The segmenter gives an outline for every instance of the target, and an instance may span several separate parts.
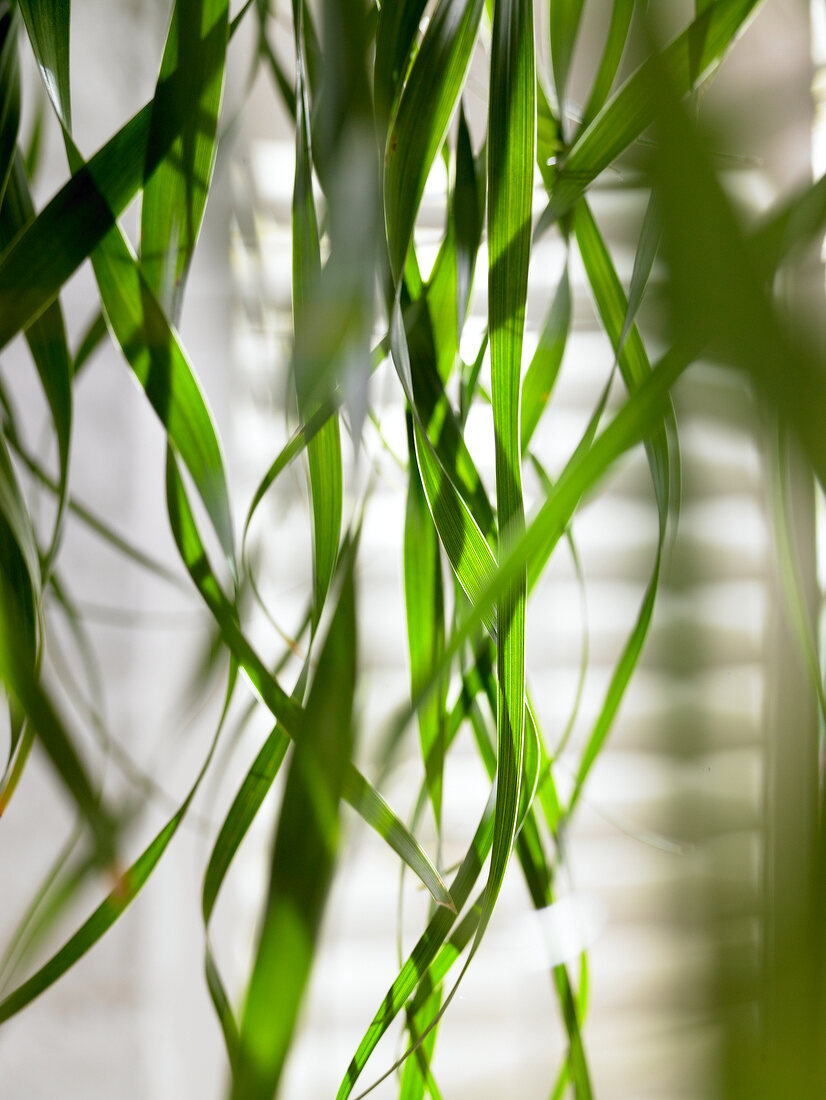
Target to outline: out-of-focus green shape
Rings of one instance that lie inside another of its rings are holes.
[[[654,159],[655,176],[662,198],[663,254],[669,268],[668,293],[671,309],[671,333],[674,343],[693,357],[702,351],[724,362],[747,370],[778,412],[793,424],[821,486],[826,484],[826,441],[821,412],[826,406],[826,371],[814,355],[805,331],[788,333],[773,307],[765,276],[796,239],[792,233],[782,245],[771,222],[748,241],[732,206],[712,172],[704,145],[678,105],[667,71],[654,70],[652,94],[657,94],[661,103],[658,151]],[[774,225],[782,225],[782,211]],[[761,242],[767,253],[761,258]]]
[[[20,579],[19,570],[6,572],[4,563],[4,571],[0,584],[0,677],[19,705],[29,724],[37,734],[61,782],[79,808],[90,828],[95,842],[97,859],[102,864],[108,864],[114,856],[114,823],[110,815],[102,806],[72,739],[49,697],[40,683],[38,672],[27,645],[20,641],[27,612],[21,608],[21,600],[28,602],[29,596],[23,585],[18,591]]]
[[[233,1100],[271,1100],[276,1092],[311,969],[322,916],[336,860],[340,834],[339,811],[354,744],[353,701],[356,673],[356,611],[351,562],[344,562],[341,592],[302,716],[302,732],[292,755],[274,844],[268,894],[241,1025],[239,1053],[232,1087]]]
[[[32,976],[0,1002],[0,1023],[10,1018],[30,1003],[69,970],[104,934],[116,921],[141,890],[174,836],[190,805],[212,758],[229,706],[236,678],[234,664],[230,672],[228,688],[222,713],[206,759],[183,803],[132,865],[118,876],[116,884],[103,902],[58,952]]]
[[[154,100],[148,135],[147,163],[152,169],[145,184],[141,216],[140,258],[146,279],[167,315],[176,322],[180,315],[185,280],[202,223],[217,151],[217,127],[222,98],[229,12],[228,0],[176,0],[160,69],[159,84],[176,79],[170,84],[172,95]],[[177,135],[170,145],[165,136],[171,124]]]

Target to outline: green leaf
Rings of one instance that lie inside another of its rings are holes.
[[[417,424],[415,430],[416,456],[428,504],[438,533],[457,578],[473,605],[484,590],[486,580],[496,569],[496,559],[468,507],[445,472],[429,442]],[[492,607],[483,619],[492,636],[496,634],[496,614]]]
[[[145,184],[142,209],[140,256],[146,279],[166,313],[175,321],[179,319],[184,285],[203,218],[217,150],[217,126],[222,100],[229,11],[228,0],[176,0],[161,66],[159,84],[176,77],[170,97],[154,101],[148,136],[147,165],[154,167]],[[177,135],[170,146],[165,135],[171,124]],[[163,151],[156,152],[156,143]]]
[[[635,0],[614,0],[607,37],[599,65],[584,112],[580,130],[584,130],[603,107],[611,91],[628,39],[630,26],[634,11]]]
[[[242,1021],[239,1052],[231,1096],[237,1100],[271,1100],[279,1082],[312,965],[322,917],[339,847],[339,809],[354,746],[353,703],[356,673],[356,613],[351,561],[345,565],[341,591],[303,714],[302,731],[290,763],[273,852],[268,895]]]
[[[584,4],[584,0],[554,0],[549,4],[550,14],[549,21],[551,56],[558,104],[561,113],[565,102],[568,78],[575,45],[579,30]]]
[[[58,952],[31,977],[0,1002],[0,1023],[10,1018],[30,1003],[69,970],[104,934],[117,920],[143,887],[174,836],[190,805],[210,762],[227,713],[235,681],[234,665],[230,672],[228,689],[221,717],[206,759],[185,800],[134,863],[119,877],[115,886],[102,903]]]
[[[209,924],[218,894],[235,855],[265,799],[286,756],[290,741],[286,733],[276,724],[261,748],[238,790],[213,847],[205,875],[202,891],[202,912],[206,937],[205,952],[205,971],[209,990],[223,1034],[230,1064],[234,1072],[238,1062],[240,1043],[239,1029],[213,954],[209,938]],[[293,693],[295,700],[300,701],[306,685],[306,676],[309,666],[306,660]]]
[[[484,485],[462,435],[462,431],[438,373],[432,336],[425,312],[416,312],[415,307],[405,314],[405,324],[410,336],[400,331],[391,317],[391,349],[396,367],[420,430],[424,432],[446,475],[451,479],[484,536],[493,542],[495,537],[495,520]]]
[[[223,458],[209,410],[181,346],[119,226],[115,223],[95,246],[92,261],[108,323],[125,356],[194,480],[231,568],[235,571],[234,538]],[[58,42],[51,26],[43,20],[43,9],[30,9],[26,22],[46,87],[62,125],[68,157],[75,177],[87,168],[72,138],[70,124],[68,42]],[[169,52],[180,62],[159,82],[150,117],[144,183],[151,179],[169,145],[169,130],[174,128],[176,90],[187,84],[188,69],[176,49]],[[223,54],[218,64],[205,44],[219,34],[220,21],[206,27],[203,47],[204,57],[219,65],[219,80]],[[62,0],[57,14],[68,38],[69,2]],[[226,39],[226,19],[222,35]]]
[[[235,609],[223,592],[213,572],[199,533],[173,456],[169,454],[167,464],[167,503],[173,534],[183,561],[201,595],[214,617],[226,644],[264,703],[293,740],[301,736],[302,709],[283,690],[247,640],[238,623]],[[344,797],[362,817],[390,846],[420,879],[440,906],[452,907],[452,901],[446,886],[419,844],[381,796],[355,767],[350,766],[345,782]]]
[[[71,5],[70,0],[18,0],[35,57],[43,75],[46,88],[61,122],[68,131],[72,129],[69,70],[70,16]]]
[[[22,616],[19,604],[21,595],[16,586],[16,574],[4,572],[0,584],[0,675],[36,732],[59,778],[85,818],[94,836],[98,858],[103,865],[113,858],[114,825],[108,812],[102,807],[82,761],[66,728],[41,684],[30,652],[20,643],[19,626]]]
[[[42,581],[37,543],[30,519],[12,465],[2,429],[0,429],[0,582],[5,605],[0,623],[0,648],[11,647],[24,667],[33,670],[36,666],[38,646],[38,619],[42,603]],[[33,729],[24,710],[12,695],[8,701],[10,735],[8,756],[0,783],[0,816],[5,811],[20,779],[33,739]]]
[[[223,456],[210,411],[184,350],[144,277],[141,268],[117,226],[93,254],[92,261],[108,323],[134,373],[191,475],[213,525],[227,559],[234,569],[234,535]]]
[[[613,674],[597,719],[590,733],[577,771],[574,788],[568,806],[567,814],[572,812],[579,799],[585,781],[605,741],[638,661],[648,632],[659,583],[663,548],[662,536],[658,543],[654,569],[646,588],[636,622],[627,640]]]
[[[350,1063],[335,1100],[344,1100],[351,1095],[356,1082],[373,1050],[396,1016],[401,1010],[437,956],[441,947],[446,942],[457,913],[442,907],[435,912],[413,950],[390,987]],[[472,889],[480,874],[493,838],[493,797],[486,807],[466,855],[450,886],[450,892],[458,912],[465,905]]]
[[[408,430],[410,461],[404,540],[404,583],[411,684],[412,694],[417,694],[423,679],[432,667],[437,664],[444,647],[444,602],[439,537],[430,518],[427,501],[416,463],[412,420],[408,416]],[[420,738],[428,791],[437,825],[441,823],[442,779],[445,749],[445,716],[447,683],[445,679],[418,714]]]
[[[551,199],[536,228],[539,235],[572,206],[596,177],[616,159],[656,118],[659,103],[652,77],[657,65],[664,67],[679,94],[686,94],[702,82],[719,63],[757,4],[760,0],[719,0],[700,15],[658,56],[652,56],[622,85],[579,136],[561,165]]]
[[[72,375],[76,377],[88,363],[108,335],[108,331],[105,319],[102,312],[97,312],[81,339],[74,357],[72,368]]]
[[[704,144],[678,103],[666,72],[658,72],[653,77],[661,104],[658,150],[654,165],[662,202],[664,231],[663,252],[670,274],[668,282],[673,340],[684,356],[696,356],[705,348],[722,362],[747,370],[781,416],[788,419],[798,434],[814,472],[821,484],[826,484],[826,435],[823,431],[821,411],[826,405],[826,378],[819,353],[802,331],[789,335],[774,310],[765,280],[767,265],[755,256],[755,244],[747,241],[734,210],[713,173]],[[691,162],[691,183],[684,175]]]
[[[488,137],[488,198],[489,320],[500,561],[524,532],[524,509],[522,496],[520,431],[521,361],[530,249],[536,115],[532,5],[525,0],[497,0],[493,17]],[[525,625],[527,570],[515,575],[497,600],[497,767],[495,828],[488,885],[474,945],[480,941],[501,887],[516,832],[524,746],[525,684]]]
[[[374,72],[373,84],[376,118],[383,132],[389,123],[403,87],[409,60],[415,45],[421,20],[427,0],[399,0],[395,3],[383,4],[380,10],[376,33]]]
[[[539,572],[565,531],[580,500],[593,489],[620,456],[647,437],[662,420],[670,405],[670,392],[675,382],[693,359],[683,348],[667,354],[629,398],[619,412],[592,444],[578,447],[559,477],[550,496],[545,500],[524,532],[508,550],[455,627],[447,643],[442,661],[432,672],[418,698],[413,700],[410,710],[399,715],[397,722],[403,727],[446,671],[457,652],[490,616],[498,598],[521,574],[527,562],[530,573]]]
[[[293,312],[295,335],[295,358],[294,371],[299,418],[306,422],[318,409],[320,402],[313,394],[302,353],[307,341],[306,329],[311,329],[317,324],[316,303],[321,269],[319,237],[313,190],[308,108],[304,77],[303,42],[303,0],[293,0],[297,63],[296,86],[296,159],[292,211],[292,230]],[[343,489],[340,432],[337,414],[333,414],[307,442],[313,521],[313,565],[314,595],[312,628],[314,634],[318,627],[338,554],[341,529]]]
[[[575,233],[588,278],[605,331],[611,341],[622,377],[630,393],[650,374],[651,368],[638,330],[633,321],[633,313],[638,305],[659,238],[658,232],[644,227],[635,265],[634,302],[627,299],[604,241],[587,203],[583,198],[577,205],[574,218]],[[668,508],[667,500],[670,486],[668,445],[664,426],[659,426],[646,446],[657,498],[661,527],[665,524]],[[673,411],[667,419],[673,422]]]
[[[567,260],[536,349],[524,377],[522,385],[521,432],[521,449],[525,452],[547,404],[560,369],[567,341],[571,318],[571,296]]]
[[[54,301],[26,331],[26,337],[49,406],[56,435],[59,466],[58,503],[53,532],[43,571],[48,573],[60,539],[67,498],[67,490],[72,417],[72,364],[66,340],[65,324],[59,301]],[[0,247],[5,246],[35,215],[22,156],[17,150],[4,201],[0,210]]]
[[[150,107],[145,107],[106,143],[102,148],[57,194],[0,255],[0,297],[5,305],[0,317],[0,348],[4,347],[15,334],[32,323],[54,299],[62,286],[101,241],[139,189],[143,176]]]
[[[7,182],[11,173],[14,159],[20,120],[20,85],[17,43],[19,24],[17,9],[8,10],[6,4],[0,15],[0,208],[3,204]]]
[[[228,813],[222,825],[211,853],[204,879],[202,894],[202,911],[205,924],[209,922],[221,886],[241,841],[246,834],[274,780],[286,755],[290,740],[288,736],[279,726],[275,726],[261,748],[238,790]]]
[[[306,423],[297,427],[274,460],[257,487],[248,510],[244,525],[242,542],[246,543],[247,535],[253,518],[264,497],[276,479],[306,447],[310,439],[325,425],[338,406],[338,395],[334,394],[310,417]]]
[[[464,107],[460,106],[457,134],[456,153],[456,171],[452,207],[456,238],[456,281],[457,333],[460,338],[469,305],[477,256],[484,224],[485,196],[484,161],[481,157],[479,167],[474,157]]]
[[[157,168],[161,157],[175,138],[174,113],[164,106],[173,100],[178,73],[158,86],[154,99],[129,120],[86,164],[81,167],[38,215],[0,256],[0,298],[4,306],[0,316],[0,350],[17,333],[29,325],[52,301],[62,286],[102,240],[131,201]],[[155,158],[147,157],[150,125],[154,109],[168,124],[156,135]]]
[[[431,19],[403,92],[388,139],[385,162],[385,214],[392,275],[397,282],[402,274],[425,184],[437,152],[441,146],[466,76],[484,4],[483,0],[441,0]]]

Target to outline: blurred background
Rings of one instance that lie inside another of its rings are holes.
[[[676,398],[682,455],[682,510],[645,654],[569,830],[557,904],[536,917],[515,867],[486,940],[440,1030],[433,1070],[446,1098],[547,1098],[566,1045],[549,968],[564,961],[576,975],[586,949],[589,998],[585,1043],[598,1100],[808,1095],[803,1036],[811,1022],[810,848],[817,803],[818,721],[804,657],[789,611],[788,562],[793,558],[808,612],[820,607],[814,492],[796,453],[743,378],[701,362],[681,380]],[[0,1079],[9,1100],[219,1097],[226,1087],[225,1054],[203,976],[200,880],[215,831],[268,726],[260,713],[242,728],[238,707],[236,749],[223,757],[178,837],[136,903],[101,943],[48,993],[0,1029]],[[242,113],[253,43],[243,32],[231,46],[223,144],[180,329],[227,446],[235,505],[242,509],[291,427],[289,402],[291,132],[266,70],[260,71]],[[70,522],[61,567],[94,644],[105,724],[120,747],[107,766],[106,788],[129,795],[154,776],[140,830],[144,843],[180,801],[197,771],[221,705],[219,681],[200,674],[209,658],[210,623],[194,595],[154,578]],[[560,743],[582,683],[579,711],[556,771],[565,792],[652,571],[658,524],[639,447],[574,522],[579,564],[562,544],[531,603],[528,621],[528,677],[548,743]],[[826,143],[819,116],[826,60],[826,6],[819,0],[766,0],[699,104],[728,187],[751,217],[825,165]],[[396,859],[347,812],[348,853],[327,910],[327,931],[282,1093],[286,1097],[329,1098],[398,966],[395,928],[400,886]],[[365,768],[370,768],[383,724],[408,693],[401,546],[405,479],[393,455],[405,455],[404,405],[393,372],[384,366],[373,377],[358,478],[374,478],[359,559],[362,675],[358,700]],[[164,436],[113,348],[104,348],[78,386],[73,477],[76,495],[148,553],[177,568],[163,503]],[[79,146],[88,155],[153,93],[170,4],[76,0],[73,9],[74,114]],[[73,816],[47,766],[38,757],[6,814],[0,860],[0,944],[6,945],[73,828]],[[298,629],[311,579],[305,480],[299,468],[280,480],[256,520],[254,547],[261,593],[288,637]],[[537,448],[552,475],[560,470],[586,423],[613,361],[580,268],[571,268],[574,328]],[[214,946],[230,989],[239,997],[252,952],[277,798],[271,797],[231,872],[214,921]],[[628,171],[608,172],[593,194],[593,209],[624,283],[630,276],[648,195]],[[447,763],[442,866],[462,858],[489,785],[472,745],[459,740]],[[95,686],[57,625],[48,669],[69,714],[94,737],[84,698]],[[549,233],[532,258],[526,345],[530,355],[563,265],[563,243]],[[47,413],[23,346],[17,341],[3,358],[34,451]],[[590,3],[573,66],[573,99],[586,94],[589,64],[606,30],[602,5]],[[388,801],[403,814],[411,812],[420,780],[412,736],[385,785]],[[95,312],[93,281],[84,268],[62,296],[73,342]],[[438,245],[446,182],[433,172],[418,225],[420,243]],[[37,202],[50,196],[67,175],[56,128],[48,124]],[[98,900],[90,885],[37,947],[38,958],[59,944]],[[817,252],[781,292],[819,307],[824,290]],[[485,417],[471,414],[466,441],[486,480],[493,482],[492,442]],[[425,899],[407,882],[401,941],[410,949],[426,912]],[[475,355],[487,306],[481,267],[465,339]],[[641,320],[655,356],[659,327],[656,270]],[[369,1083],[402,1052],[397,1033],[390,1033],[364,1075]],[[485,58],[478,57],[469,77],[468,99],[486,117]],[[292,32],[286,11],[274,21],[272,43],[288,71]],[[650,5],[675,30],[691,18],[692,3]],[[753,1044],[757,1016],[774,1021],[775,1054]],[[775,535],[778,500],[791,518],[792,546]],[[788,1071],[782,1084],[770,1076],[779,1063]],[[395,1095],[391,1080],[375,1096]],[[529,507],[539,490],[527,482]]]

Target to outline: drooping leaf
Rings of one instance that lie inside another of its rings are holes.
[[[0,208],[3,203],[7,184],[13,165],[20,121],[20,84],[17,42],[19,23],[17,10],[4,3],[0,11]]]
[[[292,739],[301,736],[302,708],[285,693],[248,641],[238,623],[235,609],[222,590],[212,570],[192,513],[181,478],[170,455],[167,462],[167,503],[173,534],[183,561],[221,631],[224,641],[266,706]],[[345,778],[344,797],[362,817],[390,846],[420,879],[440,905],[451,908],[453,904],[447,887],[419,844],[378,792],[355,767],[351,765]]]
[[[521,435],[521,447],[524,452],[527,448],[550,396],[562,363],[571,319],[571,296],[567,261],[546,320],[538,340],[537,346],[522,382]]]
[[[226,716],[235,681],[234,665],[231,670],[225,703],[217,729],[205,761],[184,801],[134,863],[121,875],[112,891],[78,930],[36,973],[0,1002],[0,1023],[8,1019],[24,1008],[69,970],[105,933],[117,920],[143,887],[174,836],[192,801],[210,762]]]
[[[484,161],[478,165],[474,157],[464,108],[460,106],[456,147],[456,168],[453,198],[453,217],[456,235],[456,280],[457,334],[460,339],[469,305],[474,273],[484,222],[485,200],[485,182],[483,169]]]
[[[147,147],[147,165],[152,169],[145,184],[142,207],[140,257],[146,279],[167,315],[177,323],[180,313],[185,280],[199,234],[215,162],[218,118],[222,100],[229,11],[228,0],[176,0],[160,70],[159,84],[174,78],[171,97],[154,101]],[[177,137],[167,145],[166,132],[173,124]]]
[[[412,693],[417,694],[421,680],[438,661],[444,646],[444,600],[438,535],[433,525],[416,463],[412,421],[408,418],[410,465],[404,539],[404,579],[408,645]],[[428,790],[437,826],[441,823],[442,781],[445,747],[445,731],[444,724],[447,690],[446,680],[430,697],[418,715],[420,738]]]
[[[82,760],[66,727],[41,683],[32,656],[20,642],[19,625],[24,614],[20,609],[20,593],[15,586],[16,577],[5,573],[0,580],[0,676],[34,729],[61,782],[80,810],[92,831],[99,861],[106,865],[113,857],[115,828],[111,815],[101,804]]]
[[[636,0],[614,0],[608,32],[599,65],[583,115],[581,129],[586,128],[600,110],[606,101],[613,85],[628,39],[629,31]]]
[[[58,501],[53,533],[46,555],[45,570],[47,574],[59,543],[67,498],[68,475],[72,417],[72,366],[66,339],[65,325],[59,301],[55,301],[26,330],[26,337],[49,407],[56,434],[59,468]],[[22,157],[18,150],[15,155],[5,198],[0,209],[0,247],[4,247],[34,218],[35,214]]]
[[[222,453],[208,408],[182,348],[120,228],[115,222],[95,245],[92,260],[107,321],[126,358],[194,480],[231,568],[235,570],[234,539]],[[44,22],[42,9],[29,7],[26,25],[53,105],[63,127],[64,141],[74,177],[88,168],[73,141],[69,98],[68,41],[60,42],[49,24]],[[143,185],[148,185],[169,146],[170,133],[188,121],[175,113],[176,90],[187,84],[188,70],[183,59],[158,84],[150,115]],[[219,18],[199,40],[203,54],[202,63],[211,62],[222,73],[223,52],[217,61],[207,44],[215,37],[226,39],[226,18],[222,29]],[[68,40],[69,0],[57,0],[60,24]],[[178,61],[177,47],[169,53]],[[171,33],[176,36],[177,22]]]
[[[168,124],[156,137],[156,155],[160,158],[175,138],[174,112],[164,110],[164,104],[171,99],[178,73],[158,86],[153,100],[123,125],[85,165],[81,166],[39,214],[0,256],[0,298],[4,305],[0,318],[0,350],[18,332],[27,327],[52,301],[62,286],[102,240],[131,201],[157,168],[159,162],[147,159],[150,122],[154,109]]]
[[[679,94],[686,94],[708,76],[720,62],[759,0],[718,0],[701,14],[657,57],[649,58],[616,92],[577,139],[559,169],[551,199],[537,226],[536,233],[541,233],[570,208],[600,173],[611,164],[656,119],[659,103],[652,76],[658,64],[665,69]]]
[[[427,178],[446,131],[466,76],[484,4],[482,0],[441,0],[431,19],[402,95],[388,139],[385,166],[385,212],[391,271],[396,282],[400,278],[412,237],[414,224]]]
[[[76,377],[88,363],[104,341],[108,335],[105,319],[102,312],[97,312],[87,328],[79,343],[72,365],[72,374]]]
[[[580,25],[585,0],[554,0],[549,5],[550,11],[549,24],[551,57],[558,104],[562,113],[565,102],[567,86],[571,63]]]
[[[489,315],[499,557],[501,561],[524,532],[524,507],[522,498],[520,429],[521,363],[531,231],[536,106],[532,5],[524,0],[497,0],[493,16],[488,136],[488,195]],[[528,570],[514,576],[497,601],[497,766],[495,826],[490,870],[482,914],[474,943],[478,944],[499,893],[514,840],[518,816],[525,733],[525,619]]]
[[[356,625],[352,562],[345,563],[341,592],[302,717],[302,730],[290,763],[273,851],[268,894],[244,1009],[232,1094],[234,1100],[271,1100],[279,1082],[309,976],[339,843],[339,811],[354,744],[353,701],[356,673]]]
[[[71,0],[18,0],[35,57],[43,74],[46,89],[64,127],[70,131],[72,127],[69,67],[70,25]]]
[[[310,123],[304,76],[303,45],[303,0],[294,0],[293,7],[297,61],[296,84],[296,157],[292,212],[293,315],[295,334],[295,352],[294,371],[299,417],[304,423],[311,418],[321,403],[307,386],[302,351],[307,341],[305,329],[317,323],[315,309],[321,271],[319,237],[313,190],[309,127]],[[338,418],[335,412],[307,442],[313,522],[313,633],[318,627],[338,554],[341,528],[343,485],[340,432]]]
[[[403,88],[407,65],[414,45],[427,0],[399,0],[399,3],[382,4],[377,25],[373,82],[376,117],[379,125],[386,129]]]

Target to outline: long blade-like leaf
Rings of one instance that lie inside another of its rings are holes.
[[[232,1091],[233,1100],[271,1100],[277,1088],[308,979],[339,842],[339,810],[354,743],[353,702],[356,673],[356,612],[351,562],[345,565],[342,589],[303,714],[303,728],[290,763],[273,852],[268,896],[245,1006]]]
[[[223,592],[212,570],[192,513],[181,478],[170,455],[167,464],[167,492],[168,508],[174,537],[182,558],[201,595],[215,618],[226,644],[267,707],[293,740],[301,735],[302,708],[285,693],[248,641],[238,623],[234,608]],[[397,853],[424,884],[441,906],[452,908],[453,903],[446,885],[419,844],[377,791],[352,764],[345,780],[344,797],[362,817]]]
[[[537,227],[537,234],[549,226],[574,204],[595,178],[617,158],[655,119],[659,104],[652,76],[658,64],[663,66],[680,94],[685,94],[698,85],[719,63],[760,0],[718,0],[701,14],[657,57],[650,58],[615,93],[576,141],[560,168],[550,202]]]
[[[175,834],[193,799],[211,759],[226,716],[235,681],[234,666],[231,671],[224,709],[206,759],[185,800],[134,863],[120,876],[116,885],[103,902],[58,952],[31,977],[0,1002],[0,1022],[5,1021],[25,1007],[69,970],[111,927],[137,895],[151,874]]]
[[[488,205],[489,317],[500,561],[524,531],[524,508],[522,496],[520,426],[521,361],[530,246],[536,116],[532,5],[524,0],[496,0],[493,19],[488,140]],[[502,883],[516,830],[524,743],[525,685],[525,621],[528,570],[516,575],[497,602],[497,766],[495,828],[488,886],[475,943],[482,935]]]
[[[171,97],[153,101],[146,160],[152,170],[145,184],[141,217],[141,261],[148,282],[168,316],[177,321],[180,313],[184,284],[203,218],[217,150],[217,126],[224,81],[224,64],[228,38],[229,0],[176,0],[161,66],[159,84],[177,75]],[[178,136],[167,146],[165,133],[172,124]],[[156,142],[164,149],[160,157],[155,151]]]
[[[430,22],[402,95],[388,141],[385,168],[385,207],[387,234],[392,274],[397,281],[401,276],[412,237],[415,220],[428,175],[442,142],[466,76],[484,4],[482,0],[441,0]]]

